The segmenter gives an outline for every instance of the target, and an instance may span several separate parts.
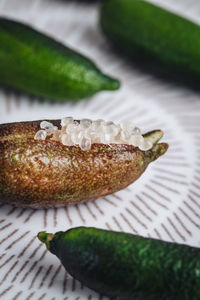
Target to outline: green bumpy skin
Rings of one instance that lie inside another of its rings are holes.
[[[117,299],[144,300],[200,300],[200,252],[198,248],[191,247],[179,244],[175,244],[154,239],[140,237],[131,234],[109,231],[95,228],[77,227],[64,232],[57,232],[55,235],[42,232],[38,234],[38,238],[45,243],[50,252],[56,255],[69,273],[83,284],[106,296],[117,297]]]
[[[41,97],[63,101],[68,100],[76,100],[90,96],[97,92],[104,90],[115,90],[119,88],[119,82],[103,74],[96,66],[93,62],[76,52],[68,48],[62,44],[43,34],[42,34],[28,26],[5,18],[0,18],[0,84]]]
[[[142,0],[108,0],[103,2],[100,19],[101,26],[103,31],[114,44],[118,48],[129,57],[133,59],[134,63],[148,71],[164,76],[166,78],[176,80],[181,83],[185,83],[195,88],[199,88],[200,78],[200,29],[199,25],[195,24],[188,20],[182,17]]]
[[[84,151],[78,146],[66,146],[61,143],[49,138],[45,140],[34,140],[35,133],[40,129],[40,121],[24,122],[5,124],[0,124],[0,201],[18,206],[39,208],[42,207],[57,207],[69,204],[73,204],[95,199],[115,192],[126,187],[140,177],[150,163],[166,152],[168,147],[166,143],[157,143],[163,134],[160,130],[153,131],[143,136],[151,139],[154,144],[150,150],[146,151],[142,151],[138,148],[131,145],[109,144],[92,144],[91,150]],[[60,120],[49,121],[60,129]]]

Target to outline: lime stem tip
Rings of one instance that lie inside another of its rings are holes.
[[[41,232],[39,232],[37,236],[40,241],[44,243],[46,243],[47,237],[48,235],[49,234],[44,231]]]
[[[39,232],[37,236],[40,241],[46,244],[47,249],[49,249],[49,243],[52,239],[54,235],[55,234],[49,233],[47,233],[44,231],[40,232]]]

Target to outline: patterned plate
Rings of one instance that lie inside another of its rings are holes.
[[[200,108],[200,99],[199,95],[190,90],[175,86],[157,79],[137,70],[116,54],[112,52],[98,26],[98,4],[94,4],[72,1],[37,0],[33,1],[23,0],[0,0],[0,14],[24,21],[53,36],[74,48],[91,57],[104,71],[121,79],[123,84],[119,92],[107,92],[101,93],[90,99],[76,103],[56,104],[23,95],[19,95],[0,89],[0,123],[27,120],[57,118],[70,115],[76,118],[100,118],[117,121],[131,120],[141,128],[143,132],[158,128],[164,129],[165,135],[163,140],[170,144],[169,152],[151,165],[136,183],[117,193],[94,201],[79,205],[56,209],[46,209],[38,210],[17,208],[2,204],[0,208],[0,299],[25,300],[49,300],[108,299],[98,295],[70,277],[65,271],[56,257],[46,251],[45,247],[35,238],[38,231],[45,230],[54,232],[76,226],[85,225],[135,233],[141,235],[197,246],[200,246],[200,239],[199,235],[200,227],[200,162],[199,158],[200,146],[199,138]],[[175,5],[173,0],[160,0],[165,6],[182,13],[198,22],[200,18],[200,5],[198,0],[178,0]]]

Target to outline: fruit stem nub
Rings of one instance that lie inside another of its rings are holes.
[[[46,244],[47,249],[49,250],[50,246],[50,242],[54,236],[55,235],[51,233],[47,233],[44,231],[40,232],[39,232],[37,236],[40,241]]]

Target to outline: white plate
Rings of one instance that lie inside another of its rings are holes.
[[[51,300],[100,299],[99,295],[83,286],[67,274],[56,257],[46,251],[44,246],[35,238],[38,231],[45,230],[52,232],[82,225],[99,227],[135,233],[142,235],[196,246],[200,246],[199,232],[200,228],[200,163],[199,158],[200,144],[199,140],[200,106],[200,96],[190,90],[171,85],[136,70],[116,54],[113,54],[105,38],[101,33],[97,23],[98,15],[98,5],[80,3],[73,1],[55,1],[40,0],[36,1],[0,0],[0,14],[15,18],[33,25],[37,28],[52,35],[96,61],[103,71],[122,79],[122,88],[116,92],[103,92],[90,99],[76,103],[56,104],[0,90],[0,123],[27,120],[55,118],[71,115],[75,118],[102,118],[115,121],[130,120],[139,126],[143,132],[158,128],[162,129],[166,132],[163,140],[171,144],[167,154],[152,163],[139,180],[128,188],[117,193],[89,203],[57,209],[37,210],[16,208],[6,205],[0,207],[0,299],[27,300]],[[177,1],[174,7],[174,1],[165,0],[163,4],[196,20],[200,20],[200,6],[199,1]]]

